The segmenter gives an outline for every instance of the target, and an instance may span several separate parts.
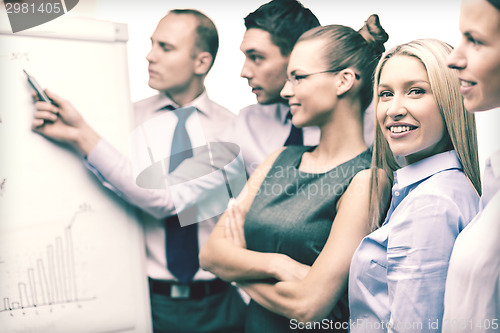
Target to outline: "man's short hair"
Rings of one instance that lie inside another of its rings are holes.
[[[301,3],[295,0],[273,0],[261,6],[256,10],[248,15],[244,20],[246,29],[256,28],[266,31],[271,34],[271,38],[273,43],[280,48],[281,54],[287,57],[291,52],[298,38],[306,31],[320,25],[319,21],[316,17],[309,9],[304,7]]]
[[[490,3],[495,7],[496,7],[496,9],[500,11],[500,0],[486,0]]]
[[[200,11],[193,9],[175,9],[170,11],[170,13],[181,15],[191,15],[195,17],[198,23],[196,30],[197,35],[195,42],[195,47],[201,51],[208,52],[210,53],[214,62],[215,60],[219,46],[219,40],[217,28],[211,19]]]

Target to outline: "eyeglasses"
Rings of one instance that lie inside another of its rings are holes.
[[[318,74],[327,73],[334,73],[340,71],[344,69],[331,69],[333,70],[328,70],[317,72],[306,74],[293,74],[285,80],[289,82],[294,86],[298,85],[301,81],[301,80],[305,79],[310,76]],[[358,81],[360,79],[360,75],[356,73],[355,72],[355,77]]]

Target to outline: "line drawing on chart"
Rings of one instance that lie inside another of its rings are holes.
[[[18,60],[28,62],[30,61],[30,57],[28,52],[12,52],[9,60],[13,61]]]
[[[35,267],[30,267],[26,268],[27,280],[17,282],[17,298],[3,297],[3,306],[0,306],[0,313],[13,311],[61,304],[76,303],[95,300],[97,297],[79,297],[75,264],[75,259],[72,229],[74,223],[81,214],[93,211],[89,204],[82,204],[72,217],[69,223],[64,229],[63,236],[59,236],[55,237],[54,242],[46,246],[46,260],[43,258],[37,258]]]
[[[0,197],[2,197],[5,190],[6,181],[7,179],[5,178],[4,177],[0,183]],[[1,120],[0,118],[0,122],[1,124]]]

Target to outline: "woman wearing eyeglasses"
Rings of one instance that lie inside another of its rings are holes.
[[[301,36],[291,54],[287,72],[289,77],[281,93],[289,102],[294,125],[298,127],[317,126],[322,130],[319,145],[312,147],[290,146],[271,155],[254,173],[233,206],[223,215],[199,256],[202,267],[229,281],[236,281],[252,298],[247,315],[246,332],[287,332],[291,330],[308,328],[347,331],[348,310],[346,288],[349,266],[353,252],[361,240],[370,230],[368,211],[371,154],[363,139],[362,115],[372,98],[372,76],[388,36],[380,25],[376,15],[372,14],[359,33],[345,26],[333,25],[315,28]]]

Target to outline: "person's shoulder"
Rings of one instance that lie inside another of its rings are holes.
[[[439,172],[433,175],[419,184],[407,197],[406,204],[414,211],[425,209],[429,207],[439,207],[435,212],[442,216],[450,216],[461,215],[466,217],[465,220],[469,221],[477,212],[479,200],[479,196],[472,184],[461,170],[457,169],[452,169]]]
[[[208,117],[218,121],[225,121],[229,122],[233,121],[236,117],[236,115],[228,109],[225,107],[210,99],[208,99],[207,103],[207,107],[204,111],[205,111]]]
[[[266,158],[258,167],[252,174],[252,178],[264,178],[272,167],[283,154],[283,153],[288,148],[284,147],[280,147],[267,156]]]
[[[396,175],[399,185],[405,187],[410,186],[414,195],[421,194],[449,195],[455,192],[475,192],[472,184],[466,176],[464,172],[460,161],[455,151],[451,150],[445,152],[433,155],[397,170]]]
[[[263,113],[263,109],[260,104],[253,104],[245,107],[238,112],[237,117],[238,121],[242,121],[246,122],[249,117],[253,117],[258,116],[258,117]]]
[[[372,156],[372,149],[373,148],[369,147],[358,155],[351,159],[351,162],[355,164],[360,170],[360,171],[371,168]]]
[[[265,131],[274,129],[284,125],[284,118],[283,113],[288,112],[289,107],[281,103],[263,104],[258,103],[247,106],[240,111],[237,116],[237,123],[244,128],[248,128],[252,131]]]
[[[276,115],[279,111],[282,106],[283,108],[283,104],[281,103],[266,104],[256,103],[257,104],[252,104],[240,110],[239,115],[245,117],[250,115],[251,116],[256,116],[261,115],[272,116]]]
[[[445,196],[454,195],[452,196],[461,195],[472,195],[476,193],[471,183],[462,170],[458,169],[447,169],[434,174],[418,185],[420,192],[429,193],[433,193],[437,195],[447,195]]]
[[[239,114],[246,113],[262,109],[262,104],[255,103],[257,104],[251,104],[243,108],[239,111]]]
[[[280,147],[274,151],[270,154],[269,154],[264,163],[270,164],[271,165],[275,163],[283,163],[287,164],[290,160],[290,159],[294,160],[301,157],[306,151],[312,150],[316,146],[289,145],[289,146]]]
[[[214,101],[210,99],[208,101],[210,107],[210,111],[215,114],[233,118],[235,117],[235,114],[229,110],[229,109]]]
[[[317,146],[297,145],[290,145],[285,147],[284,148],[283,146],[281,150],[283,154],[289,155],[293,155],[302,154],[306,152],[307,151],[311,151]]]
[[[135,111],[139,111],[144,110],[148,108],[152,105],[157,103],[160,98],[160,94],[156,94],[140,100],[133,103],[133,107]]]
[[[372,170],[369,168],[365,169],[363,169],[357,172],[352,178],[350,185],[354,185],[354,186],[362,184],[370,184],[372,175]],[[384,174],[382,170],[379,173],[379,178],[382,174],[383,175],[385,176],[385,172]],[[385,183],[387,177],[383,177],[382,178]]]
[[[500,149],[490,155],[486,160],[486,169],[490,169],[493,170],[494,174],[500,174]]]

